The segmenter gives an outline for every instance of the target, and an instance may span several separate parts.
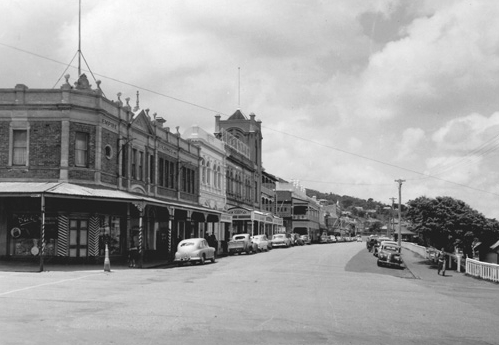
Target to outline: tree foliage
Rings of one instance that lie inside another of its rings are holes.
[[[425,245],[429,245],[439,248],[445,248],[450,251],[455,246],[462,247],[465,253],[470,253],[472,241],[476,239],[482,242],[489,243],[496,241],[499,237],[499,223],[494,219],[488,219],[462,201],[447,197],[430,198],[423,196],[408,202],[409,208],[406,214],[406,219],[412,223],[414,231],[418,232],[421,236]]]

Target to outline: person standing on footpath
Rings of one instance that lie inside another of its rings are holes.
[[[446,264],[446,254],[444,250],[444,248],[442,248],[440,254],[439,252],[438,261],[438,275],[440,275],[440,271],[442,271],[442,276],[445,276]]]

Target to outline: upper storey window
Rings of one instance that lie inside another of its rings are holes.
[[[80,132],[76,132],[75,145],[75,165],[79,167],[88,167],[88,148],[89,138],[88,133]]]
[[[13,140],[12,141],[12,165],[19,166],[26,166],[28,161],[28,139],[27,130],[13,130],[12,135]]]

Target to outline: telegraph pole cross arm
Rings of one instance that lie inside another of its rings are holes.
[[[399,184],[399,195],[398,214],[398,237],[397,241],[399,246],[401,246],[401,193],[402,183],[406,181],[405,180],[399,179],[394,181]]]

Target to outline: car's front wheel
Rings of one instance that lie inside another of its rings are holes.
[[[205,264],[205,260],[206,260],[205,254],[203,254],[200,259],[200,264],[203,265]]]

